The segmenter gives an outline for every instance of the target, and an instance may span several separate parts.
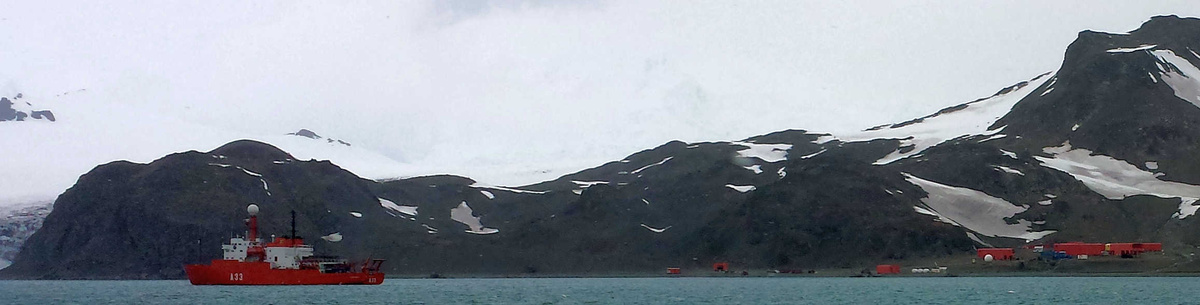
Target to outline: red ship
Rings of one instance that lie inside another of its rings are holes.
[[[384,273],[379,272],[383,259],[370,259],[360,264],[352,264],[344,260],[331,257],[321,257],[313,256],[313,248],[295,235],[295,213],[292,211],[292,233],[290,237],[279,237],[264,245],[258,237],[257,216],[259,209],[257,205],[251,204],[247,208],[250,218],[246,221],[249,231],[246,238],[235,237],[230,239],[230,243],[221,246],[224,252],[223,259],[213,259],[209,265],[185,265],[185,270],[191,283],[195,285],[350,285],[354,284],[373,285],[381,284],[384,279]]]

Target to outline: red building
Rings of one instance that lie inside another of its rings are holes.
[[[1147,252],[1159,252],[1163,251],[1162,248],[1162,244],[1160,243],[1143,243],[1144,246]]]
[[[1054,250],[1058,252],[1063,252],[1068,255],[1073,256],[1083,255],[1094,256],[1101,256],[1105,251],[1106,245],[1098,243],[1067,242],[1069,243],[1058,243],[1054,244]]]
[[[729,267],[729,263],[725,262],[718,262],[713,265],[713,271],[724,272],[730,271]]]
[[[876,274],[899,274],[900,272],[900,266],[898,265],[877,265],[876,270]]]
[[[1135,256],[1145,252],[1155,252],[1162,251],[1162,243],[1111,243],[1105,245],[1105,249],[1110,255],[1127,256]]]
[[[681,274],[681,268],[667,268],[667,274],[669,274],[676,275]]]
[[[981,248],[977,250],[977,255],[980,259],[984,259],[988,254],[992,255],[993,260],[1010,260],[1014,259],[1014,250],[1009,248]]]

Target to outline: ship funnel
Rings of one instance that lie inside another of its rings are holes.
[[[259,212],[259,207],[255,204],[251,204],[247,207],[247,211],[249,215],[254,216]]]

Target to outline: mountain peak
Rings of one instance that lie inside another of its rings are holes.
[[[293,156],[274,146],[266,143],[252,140],[238,140],[226,144],[209,152],[211,154],[224,156],[233,158],[254,159],[262,159],[277,160],[294,159]]]
[[[1145,22],[1137,29],[1129,33],[1131,34],[1154,35],[1172,34],[1195,33],[1200,25],[1200,18],[1185,17],[1181,17],[1174,15],[1161,15],[1155,16]],[[1188,38],[1195,39],[1194,36],[1169,37],[1172,38]]]
[[[323,138],[311,130],[305,129],[301,129],[298,131],[293,133],[289,133],[286,135],[292,135],[304,137],[312,139],[319,139]]]
[[[314,132],[310,130],[306,129],[300,129],[299,131],[292,133],[288,133],[287,135],[304,137],[309,139],[318,140],[323,138]],[[330,138],[325,139],[327,143],[335,143],[340,144],[346,146],[351,146],[351,144],[342,140]]]

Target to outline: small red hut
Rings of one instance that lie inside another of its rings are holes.
[[[713,271],[724,272],[730,271],[729,267],[729,263],[725,262],[718,262],[713,265]]]
[[[898,265],[877,265],[876,270],[876,274],[899,274],[900,272],[900,266]]]

